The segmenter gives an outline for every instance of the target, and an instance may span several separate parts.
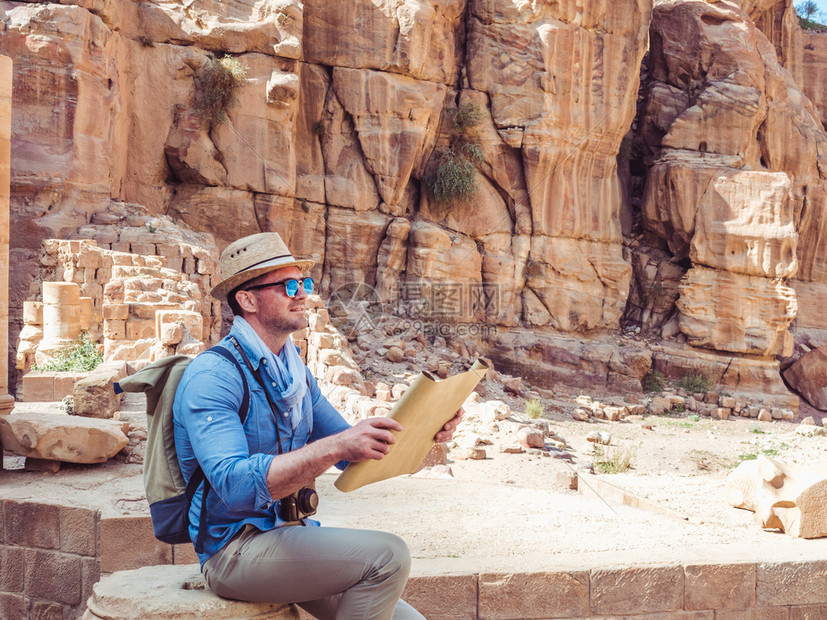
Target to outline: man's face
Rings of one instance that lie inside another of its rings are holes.
[[[257,320],[273,335],[288,334],[308,326],[305,311],[307,295],[301,285],[294,299],[288,298],[284,286],[270,286],[255,289],[247,292],[255,297]],[[248,285],[260,287],[265,284],[281,282],[291,279],[302,279],[302,272],[296,267],[288,267],[271,272],[253,280]]]

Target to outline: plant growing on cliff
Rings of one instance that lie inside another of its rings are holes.
[[[465,202],[475,195],[477,188],[475,165],[483,160],[483,153],[477,141],[476,128],[482,120],[482,112],[477,104],[467,103],[456,109],[451,120],[451,139],[448,148],[439,154],[436,167],[433,172],[425,176],[423,180],[425,187],[437,205],[448,208],[459,202]]]
[[[712,385],[712,381],[708,376],[701,372],[694,372],[686,375],[681,378],[678,385],[683,389],[691,393],[704,393],[708,391]]]
[[[84,330],[80,335],[79,339],[66,351],[55,354],[52,360],[41,366],[35,366],[31,369],[37,371],[58,372],[88,372],[94,369],[103,362],[103,355],[99,352],[97,344],[89,339],[88,335]]]
[[[228,108],[235,103],[239,89],[246,79],[246,70],[239,60],[226,54],[222,59],[215,58],[208,62],[198,73],[195,78],[196,94],[194,109],[211,119],[222,119]]]
[[[657,393],[662,392],[666,384],[665,376],[660,372],[656,370],[652,370],[646,374],[641,381],[641,385],[644,392],[649,393]]]
[[[826,20],[824,14],[813,0],[805,0],[794,7],[801,27],[808,30],[821,30],[827,28],[823,23]]]

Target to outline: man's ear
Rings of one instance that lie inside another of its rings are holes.
[[[238,305],[241,310],[248,313],[255,313],[257,310],[257,298],[251,291],[240,290],[235,293],[235,298]]]

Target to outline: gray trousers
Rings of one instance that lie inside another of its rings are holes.
[[[424,620],[423,616],[400,599],[410,571],[410,553],[404,541],[395,535],[376,531],[335,528],[291,526],[263,532],[250,525],[208,560],[201,569],[208,585],[217,594],[225,598],[256,602],[295,603],[320,620]]]

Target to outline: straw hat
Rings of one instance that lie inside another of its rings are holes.
[[[229,292],[248,281],[269,272],[279,269],[294,266],[303,271],[309,269],[316,263],[312,260],[298,260],[293,257],[278,233],[259,233],[238,240],[228,245],[222,253],[220,259],[222,279],[211,291],[212,296],[223,301]]]

